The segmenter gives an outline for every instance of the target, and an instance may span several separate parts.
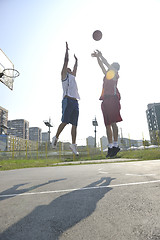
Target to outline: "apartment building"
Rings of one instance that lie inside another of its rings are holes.
[[[160,142],[160,103],[151,103],[147,105],[146,115],[147,117],[148,126],[150,138],[152,144],[159,144]]]
[[[0,135],[3,134],[7,134],[7,128],[8,114],[8,110],[7,110],[4,108],[0,106]]]
[[[7,125],[8,123],[8,131],[7,129],[8,134],[19,137],[25,139],[29,140],[29,122],[23,119],[17,119],[13,120],[8,120]]]
[[[48,142],[49,140],[49,133],[47,132],[42,132],[42,142]]]
[[[42,143],[42,130],[40,128],[36,127],[30,127],[29,130],[29,140],[36,141],[40,143],[41,141]]]

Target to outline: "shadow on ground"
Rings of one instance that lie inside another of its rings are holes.
[[[64,232],[92,214],[95,211],[98,201],[102,199],[106,193],[107,193],[113,188],[109,187],[109,186],[113,178],[107,177],[108,178],[103,178],[86,186],[80,190],[76,190],[60,196],[53,200],[50,204],[46,205],[41,205],[35,208],[33,211],[18,222],[11,226],[5,231],[0,235],[0,240],[47,240],[51,239],[54,240],[58,240],[59,238]]]
[[[0,193],[0,201],[5,200],[5,199],[15,197],[16,195],[26,193],[30,191],[34,190],[38,188],[49,184],[52,183],[60,181],[66,180],[66,178],[61,179],[51,180],[41,184],[36,185],[31,187],[21,189],[17,189],[28,184],[30,183],[26,183],[14,185],[14,186]]]

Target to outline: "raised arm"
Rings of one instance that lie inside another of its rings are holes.
[[[73,75],[76,76],[77,68],[78,64],[78,60],[75,54],[74,53],[75,63],[73,69]]]
[[[105,76],[107,71],[105,68],[103,64],[103,63],[99,57],[97,57],[97,60],[99,65],[101,69],[104,74]]]
[[[111,66],[108,62],[103,56],[101,52],[98,50],[96,50],[98,55],[101,59],[104,65],[105,64],[109,69]]]
[[[105,76],[107,71],[105,68],[103,64],[102,60],[101,60],[98,52],[95,52],[90,56],[98,58],[97,59],[97,61],[101,69],[104,74]]]
[[[64,61],[63,67],[61,73],[61,78],[63,81],[66,77],[67,73],[67,68],[69,60],[69,56],[68,52],[69,48],[68,49],[68,44],[66,41],[66,49]]]

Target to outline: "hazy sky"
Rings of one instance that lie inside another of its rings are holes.
[[[20,77],[15,80],[13,91],[9,90],[6,86],[0,83],[0,105],[9,111],[9,120],[22,118],[28,120],[30,127],[41,127],[43,132],[48,131],[48,128],[44,125],[43,120],[48,120],[50,116],[53,126],[51,136],[55,135],[58,126],[61,120],[61,102],[62,98],[61,71],[64,60],[65,48],[65,42],[68,42],[70,50],[70,60],[69,65],[72,69],[74,62],[74,52],[78,59],[77,82],[81,99],[79,102],[80,111],[77,140],[77,143],[85,142],[85,138],[89,136],[94,136],[94,128],[92,125],[92,121],[96,115],[98,121],[97,134],[97,139],[106,135],[99,97],[101,93],[103,79],[103,75],[95,59],[91,57],[91,53],[96,49],[100,50],[109,62],[118,61],[121,67],[119,73],[120,77],[118,87],[121,94],[121,114],[124,121],[118,124],[123,133],[123,137],[128,137],[129,134],[132,139],[142,139],[142,133],[145,139],[149,139],[148,129],[146,115],[147,104],[156,102],[160,102],[160,78],[159,73],[160,51],[160,36],[159,32],[160,16],[160,0],[26,0],[0,0],[0,7],[1,11],[0,18],[1,31],[0,48],[4,51],[14,64],[16,69],[20,71]],[[72,126],[67,126],[61,135],[60,140],[71,141],[70,132]],[[103,34],[102,39],[97,42],[92,39],[92,32],[97,29],[101,30]]]

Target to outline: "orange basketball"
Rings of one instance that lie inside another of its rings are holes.
[[[92,36],[95,41],[97,41],[101,40],[102,36],[102,32],[99,30],[95,30],[97,31],[94,31]]]

